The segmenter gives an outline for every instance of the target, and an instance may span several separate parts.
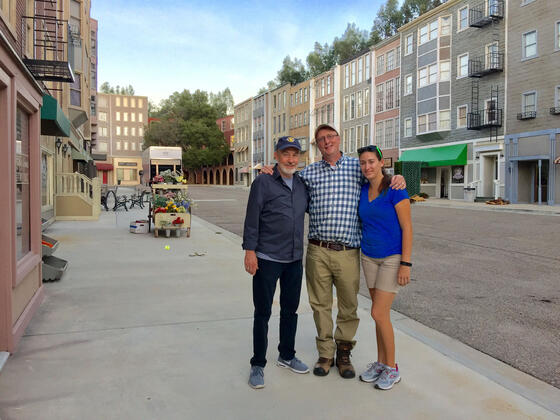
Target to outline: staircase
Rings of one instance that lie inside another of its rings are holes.
[[[62,173],[56,175],[56,220],[97,220],[100,213],[100,195],[100,181],[98,177],[91,179],[81,173]]]

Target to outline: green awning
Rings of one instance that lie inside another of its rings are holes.
[[[73,148],[71,150],[71,155],[73,160],[75,160],[87,162],[91,160],[92,160],[91,156],[86,152],[82,150],[79,151]]]
[[[423,162],[423,166],[431,167],[460,165],[467,165],[467,144],[459,144],[457,145],[443,146],[412,150],[407,150],[403,151],[399,161],[418,161]]]
[[[70,122],[60,107],[56,99],[47,94],[43,94],[43,104],[41,110],[41,134],[45,135],[69,137],[71,131],[70,126]]]

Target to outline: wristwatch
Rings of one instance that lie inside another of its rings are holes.
[[[400,261],[400,265],[406,266],[408,267],[412,267],[412,263],[404,261]]]

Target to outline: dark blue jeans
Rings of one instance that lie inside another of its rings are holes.
[[[281,359],[290,360],[295,356],[295,338],[297,327],[297,320],[298,316],[296,312],[299,304],[303,273],[302,260],[289,263],[281,263],[265,260],[258,258],[258,264],[259,268],[253,278],[253,301],[255,309],[254,313],[253,336],[253,348],[254,354],[250,361],[251,365],[265,367],[268,342],[268,323],[271,315],[271,311],[277,280],[280,279],[280,328],[279,332],[280,340],[278,348]]]

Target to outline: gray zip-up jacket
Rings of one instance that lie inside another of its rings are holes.
[[[262,174],[257,177],[252,184],[248,201],[244,229],[242,246],[244,250],[253,250],[265,254],[274,259],[286,261],[295,261],[303,258],[303,247],[304,219],[308,204],[308,194],[304,184],[299,176],[294,173],[292,190],[285,184],[276,165],[273,175]]]

